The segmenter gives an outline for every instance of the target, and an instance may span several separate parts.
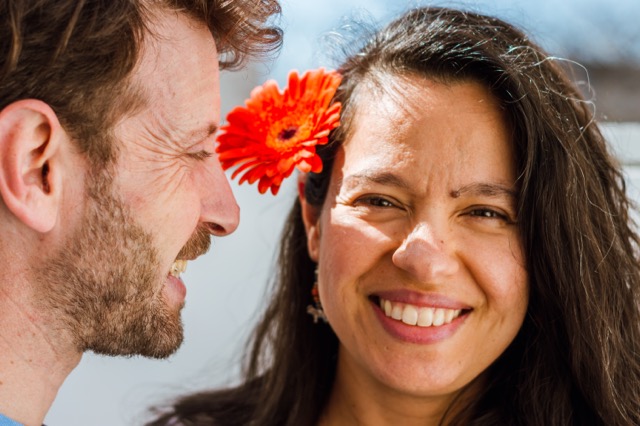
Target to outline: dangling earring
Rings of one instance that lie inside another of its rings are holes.
[[[322,307],[319,296],[317,277],[318,272],[316,267],[315,274],[315,281],[312,288],[311,292],[314,303],[313,305],[307,305],[307,313],[311,315],[313,319],[314,324],[318,323],[318,319],[320,319],[326,323],[327,319]]]

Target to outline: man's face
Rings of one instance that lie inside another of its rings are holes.
[[[219,123],[219,75],[215,42],[206,27],[176,13],[167,13],[158,17],[152,26],[153,36],[147,35],[142,50],[140,63],[132,77],[132,85],[139,90],[144,101],[143,106],[121,120],[113,131],[118,156],[114,165],[100,172],[90,172],[82,221],[61,252],[43,266],[41,279],[48,291],[49,305],[57,311],[80,349],[111,355],[137,354],[163,358],[174,352],[183,340],[180,313],[187,290],[178,275],[183,263],[202,254],[209,248],[209,234],[225,235],[237,228],[238,208],[225,176],[214,154],[214,132]]]

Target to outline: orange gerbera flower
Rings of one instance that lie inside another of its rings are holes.
[[[258,191],[263,194],[268,188],[276,195],[284,178],[290,176],[295,167],[304,172],[321,172],[322,162],[316,151],[316,145],[327,144],[329,132],[339,125],[340,102],[330,103],[342,78],[337,72],[319,69],[306,72],[301,78],[295,70],[289,74],[288,85],[281,93],[276,82],[271,80],[253,90],[249,99],[245,102],[245,106],[236,107],[227,116],[228,124],[222,127],[216,150],[224,170],[240,164],[232,175],[232,179],[244,171],[239,183],[247,182],[251,184],[259,180]]]

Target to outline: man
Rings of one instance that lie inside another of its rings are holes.
[[[0,0],[0,253],[6,265],[4,278],[0,281],[0,424],[40,425],[61,384],[87,351],[110,355],[139,355],[160,358],[173,354],[183,340],[180,313],[187,292],[179,276],[186,263],[208,250],[210,235],[222,236],[234,231],[238,222],[238,208],[214,152],[214,133],[220,121],[219,69],[241,65],[246,57],[278,47],[282,33],[265,21],[281,11],[275,0]]]

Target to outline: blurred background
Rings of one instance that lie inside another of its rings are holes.
[[[295,197],[295,186],[290,178],[277,196],[259,195],[255,187],[232,185],[241,208],[241,225],[232,236],[214,240],[210,253],[191,263],[183,277],[188,289],[186,306],[184,310],[185,342],[177,354],[167,360],[159,361],[140,358],[109,358],[86,354],[81,363],[64,384],[46,420],[47,426],[89,426],[140,425],[149,419],[147,407],[163,404],[179,394],[232,384],[238,376],[241,353],[251,330],[263,308],[279,235],[285,216]],[[639,200],[640,174],[640,31],[637,20],[640,15],[640,0],[510,0],[464,1],[431,2],[427,4],[457,7],[499,16],[519,26],[553,55],[571,65],[573,76],[587,98],[593,101],[596,113],[622,162],[630,181],[630,190]],[[282,0],[283,16],[278,22],[285,32],[283,49],[275,59],[235,73],[223,73],[222,88],[223,116],[234,106],[242,103],[253,87],[273,77],[282,86],[290,69],[306,70],[320,66],[335,67],[340,59],[323,40],[330,34],[356,20],[384,24],[392,17],[412,6],[427,5],[422,1],[380,0]]]

